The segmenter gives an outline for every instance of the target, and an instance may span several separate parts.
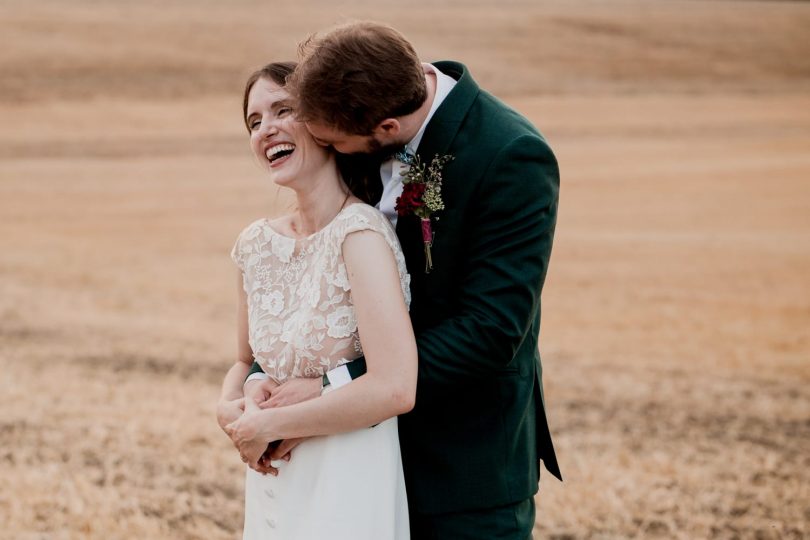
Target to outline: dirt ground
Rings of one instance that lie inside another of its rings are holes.
[[[298,39],[350,17],[392,22],[409,36],[425,59],[453,58],[467,63],[480,83],[533,120],[558,154],[562,173],[561,207],[550,272],[545,286],[541,340],[548,411],[565,482],[542,476],[535,538],[805,538],[810,536],[810,117],[810,4],[798,2],[509,1],[505,2],[303,2],[216,1],[133,2],[5,0],[0,9],[0,539],[233,539],[241,537],[243,465],[213,418],[219,383],[234,355],[235,271],[227,255],[239,230],[255,218],[282,213],[287,201],[252,162],[240,116],[241,83],[251,70],[267,61],[293,57]]]

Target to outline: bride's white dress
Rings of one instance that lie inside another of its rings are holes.
[[[296,377],[321,377],[324,372],[359,357],[362,353],[348,278],[342,255],[342,244],[347,235],[357,231],[372,230],[383,236],[395,255],[405,302],[410,303],[409,280],[403,255],[393,228],[383,214],[368,205],[357,203],[346,207],[323,229],[306,238],[297,240],[278,233],[266,219],[256,221],[241,232],[231,256],[242,271],[248,300],[249,341],[256,360],[270,377],[279,382]],[[401,462],[396,417],[376,426],[347,433],[306,440],[293,450],[291,462],[273,462],[279,469],[279,476],[262,475],[248,468],[246,475],[244,540],[321,540],[405,540],[409,538],[407,502]]]

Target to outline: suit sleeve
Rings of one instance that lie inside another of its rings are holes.
[[[254,361],[249,371],[246,376],[246,378],[255,373],[263,373],[263,369],[262,368],[258,363]]]
[[[559,173],[556,159],[547,144],[537,135],[524,135],[507,144],[492,161],[480,184],[470,209],[465,209],[466,219],[465,235],[468,239],[468,258],[461,276],[459,311],[457,315],[419,333],[417,340],[419,355],[419,380],[437,384],[453,384],[465,379],[485,379],[508,365],[526,336],[539,309],[540,295],[547,271],[556,222],[559,187]]]

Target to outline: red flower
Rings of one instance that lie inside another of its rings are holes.
[[[397,198],[395,209],[399,217],[414,213],[415,209],[424,206],[422,198],[426,188],[426,184],[422,183],[413,182],[404,184],[402,195]]]

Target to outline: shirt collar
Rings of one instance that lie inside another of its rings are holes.
[[[427,63],[422,64],[425,73],[435,73],[437,81],[436,89],[432,105],[423,123],[412,140],[406,144],[406,149],[410,154],[415,154],[422,139],[427,126],[436,111],[457,83],[455,79],[443,73],[434,65]]]

